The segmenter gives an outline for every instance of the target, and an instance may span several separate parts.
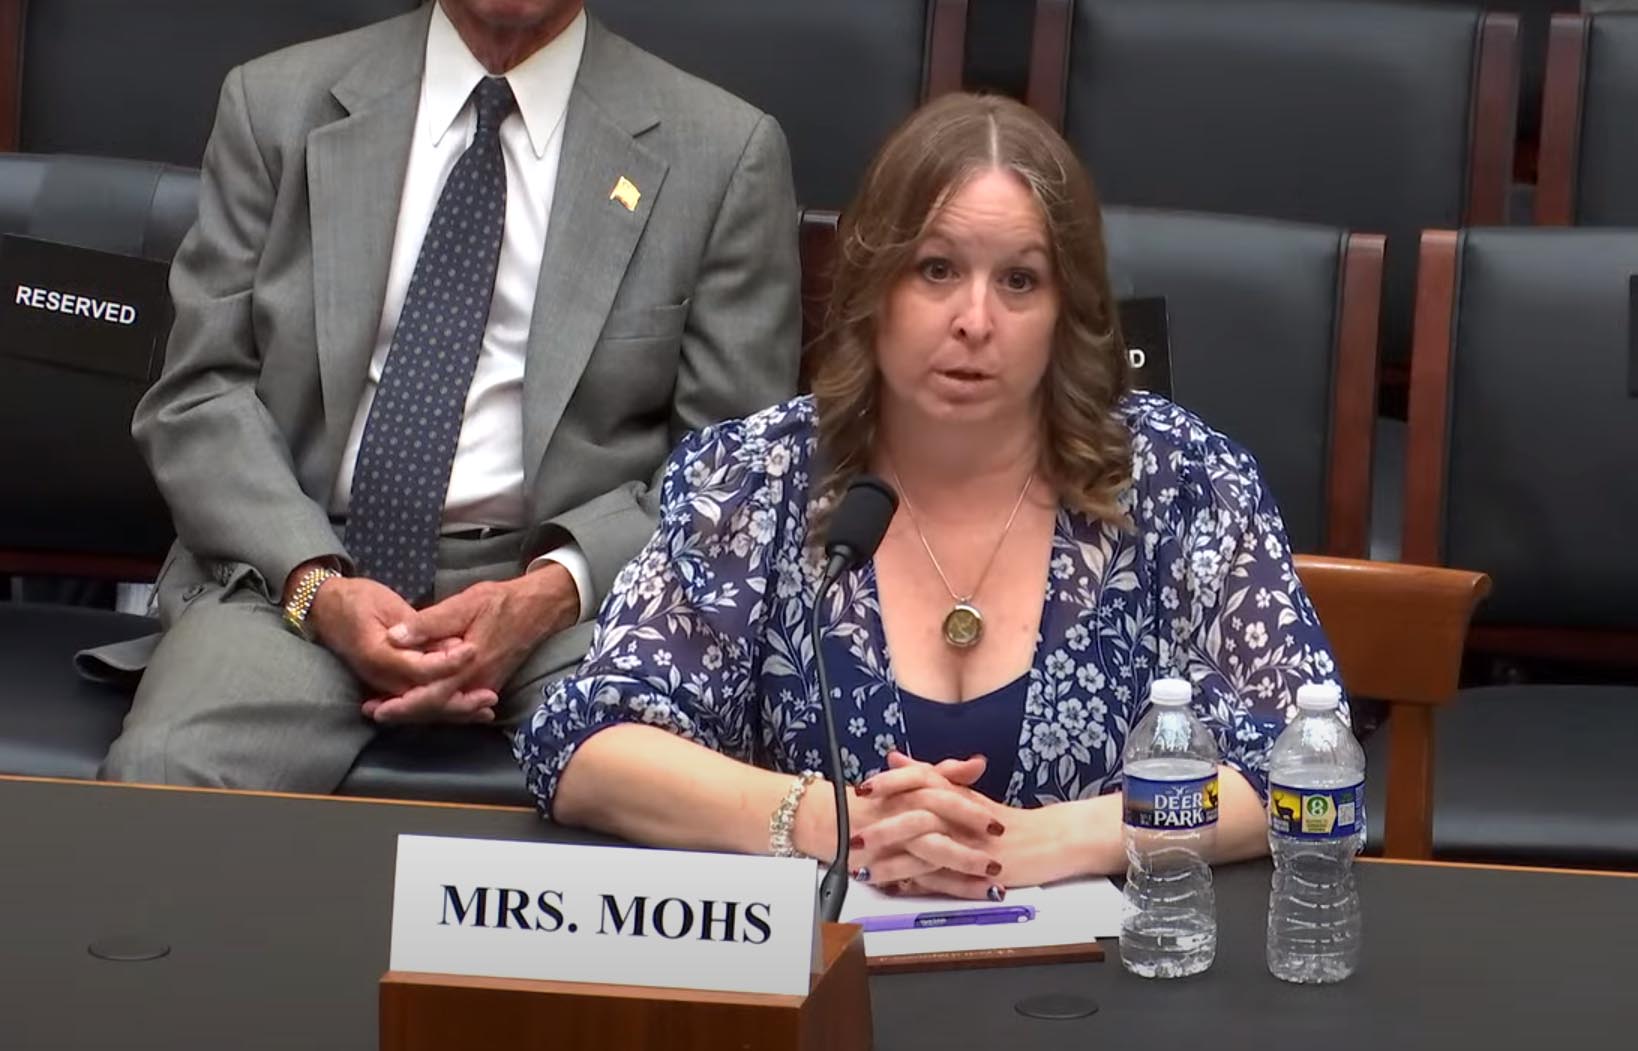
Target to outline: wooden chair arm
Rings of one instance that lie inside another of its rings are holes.
[[[1340,668],[1342,680],[1351,693],[1392,702],[1437,705],[1449,701],[1456,691],[1467,632],[1474,609],[1490,593],[1491,581],[1487,575],[1466,570],[1300,554],[1295,559],[1296,570],[1324,626]]]
[[[1299,554],[1294,564],[1330,640],[1344,684],[1351,694],[1387,701],[1390,705],[1385,855],[1423,860],[1432,856],[1434,749],[1434,708],[1455,696],[1469,622],[1478,603],[1490,593],[1491,581],[1485,574],[1454,569]]]

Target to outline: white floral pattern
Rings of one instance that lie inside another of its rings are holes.
[[[1154,677],[1181,676],[1196,684],[1196,707],[1228,761],[1265,794],[1267,750],[1294,712],[1295,689],[1308,681],[1336,681],[1329,646],[1292,566],[1283,524],[1250,455],[1184,409],[1148,394],[1132,394],[1120,406],[1132,436],[1134,481],[1121,498],[1135,528],[1129,532],[1064,509],[1057,517],[1042,619],[1006,803],[1023,807],[1094,796],[1121,785],[1121,749]],[[533,792],[547,815],[560,777],[579,743],[601,728],[630,720],[656,725],[741,760],[788,772],[823,767],[815,658],[807,628],[821,570],[821,553],[809,542],[810,482],[817,438],[813,402],[805,397],[690,435],[672,455],[664,475],[659,529],[642,553],[620,572],[603,607],[588,656],[578,672],[548,687],[543,703],[514,742]],[[847,778],[853,782],[885,769],[885,755],[907,737],[881,626],[873,568],[869,563],[844,576],[827,600],[825,643]]]

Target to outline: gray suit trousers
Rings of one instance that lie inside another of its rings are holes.
[[[377,728],[361,714],[362,686],[342,660],[323,647],[294,635],[283,624],[282,611],[253,586],[202,581],[184,589],[164,616],[169,625],[147,666],[122,733],[107,756],[98,776],[117,781],[325,794],[336,790]],[[539,704],[545,683],[573,668],[585,651],[593,624],[580,624],[544,642],[505,685],[496,713],[497,733],[515,726]],[[515,577],[521,533],[476,540],[443,539],[434,596],[439,600],[480,581]]]

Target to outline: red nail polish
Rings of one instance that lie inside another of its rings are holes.
[[[869,796],[873,791],[873,786],[867,782],[858,786],[855,790],[856,795],[862,797]]]
[[[992,821],[989,825],[987,831],[993,836],[999,836],[1005,833],[1005,826],[997,821]]]
[[[1003,866],[998,862],[993,861],[986,867],[986,872],[988,876],[993,877],[997,876],[1001,873]]]
[[[878,888],[884,893],[891,896],[895,896],[899,894],[901,889],[899,883],[889,883]]]
[[[857,850],[864,848],[865,842],[862,835],[856,834],[851,836],[849,843],[850,848]]]

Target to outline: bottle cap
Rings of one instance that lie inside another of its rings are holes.
[[[1298,707],[1303,711],[1320,712],[1336,710],[1341,704],[1341,688],[1331,683],[1312,683],[1301,686],[1298,690],[1296,699]]]
[[[1192,684],[1183,679],[1173,678],[1154,680],[1151,686],[1150,699],[1155,705],[1170,706],[1184,705],[1191,702],[1193,694]]]

